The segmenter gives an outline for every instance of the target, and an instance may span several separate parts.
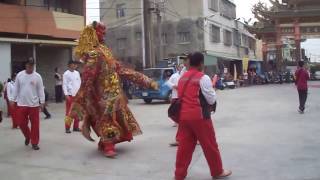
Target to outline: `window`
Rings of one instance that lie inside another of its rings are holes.
[[[235,19],[236,17],[236,7],[233,3],[228,0],[221,0],[221,2],[220,11],[223,16],[229,19]]]
[[[125,4],[117,4],[116,7],[116,14],[117,18],[125,17]]]
[[[136,32],[136,33],[135,37],[136,35],[136,40],[140,41],[142,38],[142,33],[140,32]]]
[[[179,39],[179,43],[183,43],[190,42],[190,32],[179,32],[178,35]]]
[[[250,46],[249,45],[249,39],[247,35],[243,34],[242,35],[242,45],[246,47]]]
[[[167,33],[162,33],[161,38],[161,44],[164,45],[168,44]]]
[[[121,39],[117,39],[117,49],[120,50],[124,50],[126,46],[127,40],[126,38],[119,38]]]
[[[224,31],[224,44],[228,46],[231,46],[232,44],[232,35],[231,31],[225,30]]]
[[[211,42],[219,43],[220,41],[220,28],[214,25],[211,25]]]
[[[46,8],[49,4],[49,0],[43,0],[43,4]]]
[[[249,38],[249,47],[251,50],[255,50],[256,48],[256,40],[254,38],[250,37]]]
[[[234,30],[233,33],[233,42],[235,46],[240,46],[241,44],[241,36],[238,30]]]
[[[218,11],[219,10],[218,5],[218,1],[220,0],[208,0],[209,2],[209,9],[213,10],[214,11]]]

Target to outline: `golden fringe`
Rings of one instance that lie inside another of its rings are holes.
[[[96,30],[90,25],[84,28],[80,35],[78,46],[75,49],[75,53],[76,57],[80,59],[82,56],[91,51],[95,49],[95,47],[99,46],[99,41],[96,32]]]

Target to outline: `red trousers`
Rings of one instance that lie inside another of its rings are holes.
[[[30,139],[31,140],[31,144],[35,145],[39,144],[39,133],[40,135],[39,128],[39,118],[39,107],[27,107],[17,106],[16,111],[16,116],[19,121],[19,126],[22,132],[26,139]],[[28,125],[29,121],[30,119],[31,125],[31,131]]]
[[[17,111],[16,113],[17,109],[17,105],[16,104],[14,105],[10,105],[9,104],[8,109],[10,112],[12,120],[12,128],[17,128],[19,124],[17,117]]]
[[[66,116],[68,116],[71,109],[71,106],[73,102],[73,98],[75,97],[69,96],[66,98]],[[73,124],[73,129],[78,129],[79,127],[79,120],[76,118],[75,117]],[[71,124],[69,124],[65,123],[65,127],[66,129],[70,129],[71,127],[72,121]]]
[[[189,164],[190,164],[192,159],[192,155],[196,147],[197,141],[199,141],[203,151],[211,172],[211,176],[216,176],[220,175],[223,171],[222,162],[216,139],[213,125],[211,120],[197,119],[199,120],[181,120],[179,124],[178,133],[178,140],[179,144],[177,152],[176,163],[176,167],[175,174],[176,180],[183,180],[187,176],[187,172]]]

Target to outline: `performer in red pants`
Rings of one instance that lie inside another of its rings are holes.
[[[79,126],[79,120],[76,118],[73,119],[73,118],[68,117],[73,100],[77,93],[80,87],[81,83],[80,73],[76,70],[77,68],[77,63],[74,61],[70,60],[68,64],[68,69],[63,75],[63,90],[66,97],[66,110],[65,127],[66,133],[71,133],[70,129],[73,121],[74,119],[73,127],[73,131],[80,131]]]
[[[66,130],[66,133],[71,133],[70,129],[73,121],[73,131],[80,131],[79,126],[79,121],[77,117],[73,118],[75,119],[70,118],[66,118],[65,126]],[[66,96],[66,115],[67,117],[71,109],[71,106],[73,102],[74,97],[72,96]]]
[[[190,60],[190,69],[180,79],[178,85],[178,97],[180,97],[182,102],[181,107],[178,133],[179,135],[178,139],[179,143],[176,160],[175,180],[183,180],[187,175],[188,167],[191,161],[193,153],[198,140],[202,148],[210,169],[211,176],[215,178],[223,178],[231,175],[231,171],[223,169],[222,162],[215,135],[211,117],[210,105],[214,104],[216,100],[216,96],[210,77],[202,73],[204,65],[204,57],[202,53],[194,53]]]
[[[17,75],[15,85],[13,99],[14,100],[9,103],[13,106],[16,101],[17,107],[15,113],[16,116],[19,121],[19,126],[25,138],[25,145],[29,145],[30,141],[34,150],[38,150],[40,149],[38,145],[39,143],[39,110],[41,105],[41,109],[45,102],[44,88],[42,79],[40,75],[34,71],[34,62],[30,60],[26,64],[26,70],[22,71]],[[30,119],[31,125],[31,130],[28,125]]]

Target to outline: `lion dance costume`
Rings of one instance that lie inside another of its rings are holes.
[[[79,40],[79,44],[76,48],[76,56],[81,60],[84,65],[82,75],[82,83],[73,103],[69,114],[66,118],[66,122],[72,122],[72,117],[76,117],[83,122],[82,133],[89,141],[95,141],[90,137],[91,129],[101,138],[97,148],[107,157],[113,157],[116,155],[115,148],[115,144],[132,140],[133,136],[142,134],[140,127],[127,105],[127,99],[123,92],[121,84],[121,80],[129,80],[143,87],[156,89],[158,84],[142,74],[123,67],[113,56],[110,50],[104,44],[104,37],[106,29],[104,25],[96,22],[86,27],[82,32]]]

